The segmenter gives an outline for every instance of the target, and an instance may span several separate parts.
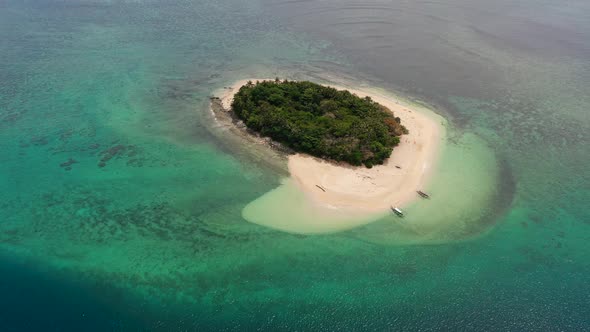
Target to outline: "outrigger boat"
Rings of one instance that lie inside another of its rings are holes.
[[[431,197],[426,193],[424,192],[419,190],[419,191],[416,192],[423,198],[429,199]]]
[[[391,208],[392,212],[396,214],[396,215],[400,217],[404,217],[404,214],[399,208],[391,206]]]

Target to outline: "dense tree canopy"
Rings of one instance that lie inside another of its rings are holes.
[[[368,97],[361,98],[347,91],[342,91],[305,81],[299,82],[274,80],[276,81],[249,82],[236,93],[232,105],[233,112],[251,129],[286,145],[298,152],[303,152],[318,157],[347,162],[353,165],[364,165],[371,168],[374,164],[382,164],[390,155],[394,146],[399,143],[401,135],[408,132],[400,123],[400,119],[395,117],[387,108],[375,102]]]

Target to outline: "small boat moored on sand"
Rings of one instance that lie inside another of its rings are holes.
[[[424,192],[419,190],[419,191],[416,192],[423,198],[429,199],[431,197],[426,193]]]
[[[404,217],[404,213],[399,208],[391,206],[391,209],[393,213],[400,217]]]

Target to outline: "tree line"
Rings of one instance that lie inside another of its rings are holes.
[[[296,151],[327,159],[346,162],[352,165],[364,165],[369,168],[377,164],[382,164],[391,155],[393,147],[399,144],[401,135],[409,132],[400,122],[400,118],[396,117],[385,107],[375,102],[369,97],[361,98],[347,91],[343,91],[306,81],[282,81],[278,80],[273,81],[249,82],[236,93],[232,105],[232,111],[251,129],[274,140],[286,145]]]

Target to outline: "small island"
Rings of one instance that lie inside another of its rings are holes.
[[[282,81],[277,79],[273,81],[249,81],[235,93],[231,107],[232,111],[250,129],[262,135],[270,138],[296,151],[324,159],[348,163],[355,166],[363,165],[370,169],[374,165],[381,165],[390,157],[393,148],[400,143],[400,137],[409,132],[388,108],[374,101],[369,96],[362,98],[346,90],[339,90],[307,81]]]
[[[371,221],[391,212],[391,206],[403,207],[421,197],[416,191],[425,190],[432,177],[445,131],[443,118],[417,104],[411,104],[384,90],[369,87],[355,88],[351,84],[323,86],[309,82],[281,81],[274,79],[242,79],[214,92],[211,98],[211,112],[216,122],[214,128],[223,139],[232,140],[230,146],[240,153],[246,151],[255,159],[283,171],[285,166],[289,176],[281,180],[281,185],[248,204],[241,213],[250,222],[294,233],[319,233],[348,229]]]

